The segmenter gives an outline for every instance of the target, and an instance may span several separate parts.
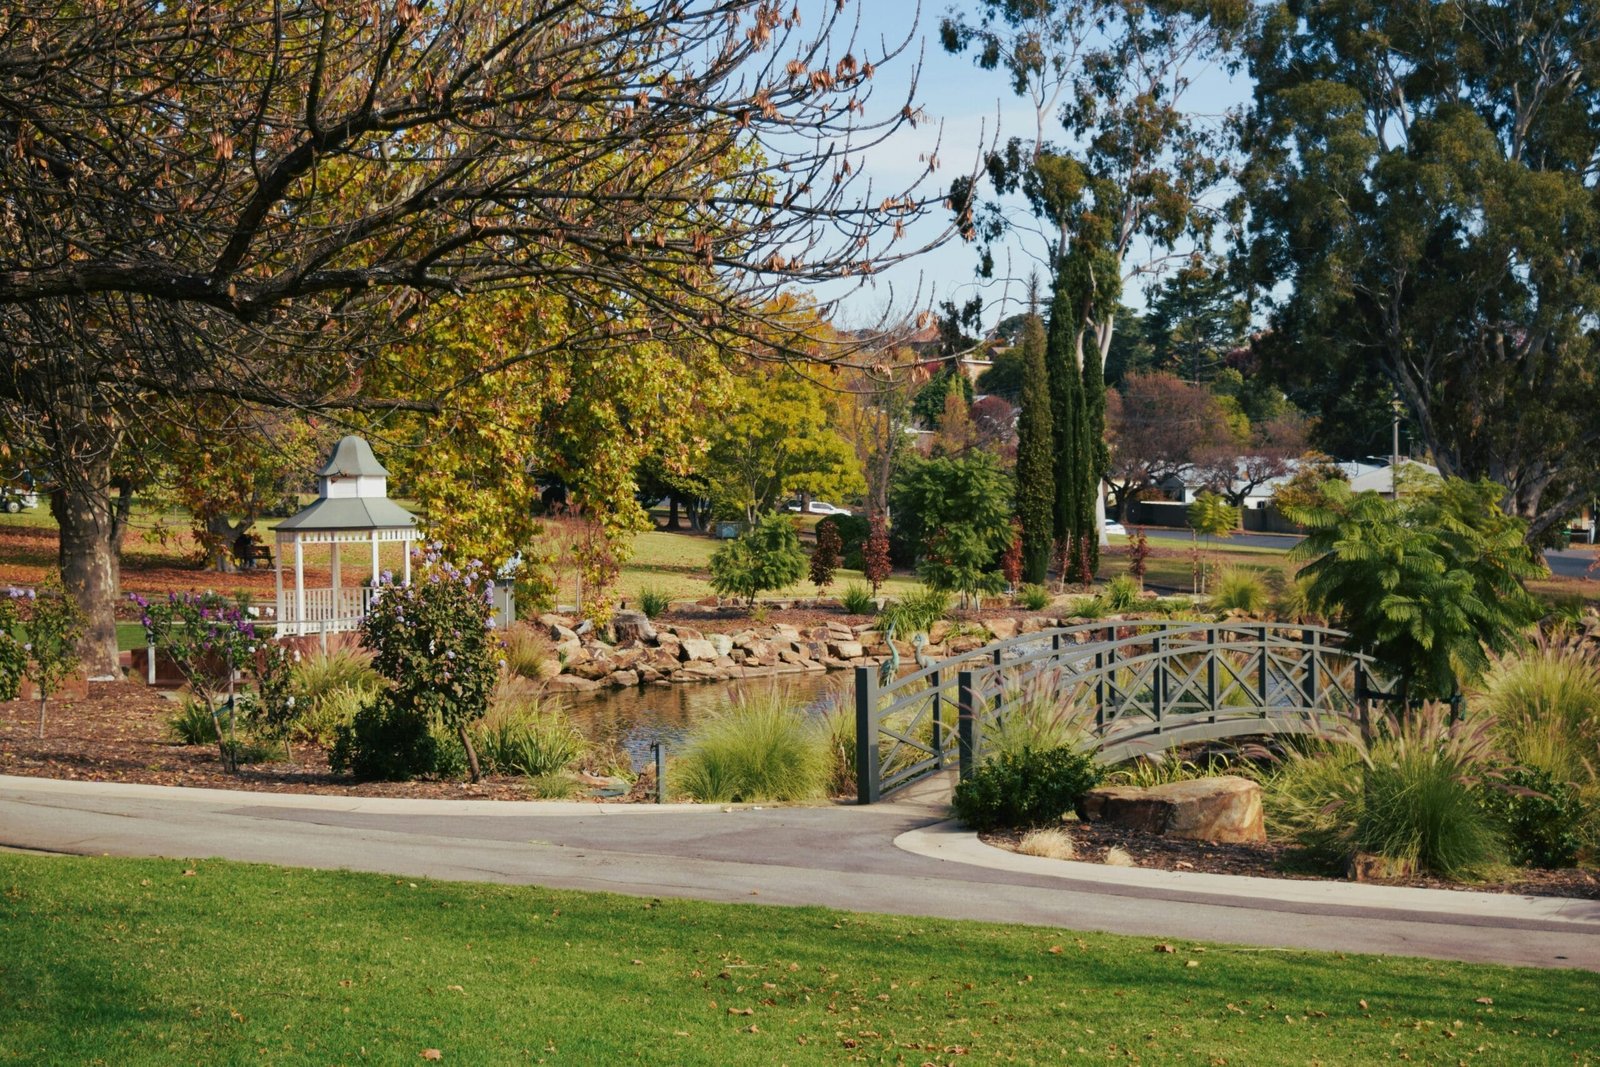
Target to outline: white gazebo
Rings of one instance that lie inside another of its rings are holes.
[[[409,585],[411,542],[416,539],[416,518],[387,497],[387,470],[377,461],[368,442],[358,436],[348,436],[339,441],[326,465],[319,472],[319,499],[276,526],[276,614],[278,635],[326,634],[357,629],[368,608],[381,572],[380,545],[399,541],[403,549],[402,580]],[[328,588],[305,588],[305,545],[329,545],[332,580]],[[343,587],[340,552],[346,545],[369,550],[371,581]],[[293,588],[286,590],[284,578],[285,558],[292,552]]]

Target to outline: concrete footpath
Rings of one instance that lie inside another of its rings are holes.
[[[171,788],[0,776],[0,846],[72,854],[230,859],[288,865],[774,905],[817,905],[861,911],[997,921],[1257,946],[1395,954],[1600,971],[1600,902],[1109,867],[1021,856],[987,846],[946,819],[943,805],[923,798],[881,805],[787,808],[405,800]]]

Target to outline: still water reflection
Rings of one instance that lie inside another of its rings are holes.
[[[817,709],[834,690],[849,691],[852,672],[819,672],[721,683],[693,683],[598,691],[566,697],[572,720],[592,742],[613,743],[627,752],[637,770],[652,758],[651,746],[657,739],[665,741],[671,752],[696,722],[722,709],[739,694],[763,694],[775,688],[788,694],[791,699]]]

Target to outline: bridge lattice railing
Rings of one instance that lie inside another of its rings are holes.
[[[857,668],[855,680],[858,796],[864,804],[953,764],[965,778],[981,760],[986,740],[1031,702],[1047,702],[1047,714],[1070,720],[1065,726],[1086,736],[1103,762],[1118,762],[1178,744],[1253,735],[1329,732],[1344,724],[1364,725],[1371,699],[1388,697],[1368,658],[1344,649],[1344,633],[1324,627],[1280,623],[1132,620],[1092,623],[1024,635],[930,664],[881,685],[875,668]]]

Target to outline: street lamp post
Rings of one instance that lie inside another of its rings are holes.
[[[1392,486],[1392,497],[1397,501],[1399,497],[1400,422],[1404,409],[1404,404],[1396,393],[1391,399],[1391,406],[1393,413],[1393,439],[1391,472]]]

